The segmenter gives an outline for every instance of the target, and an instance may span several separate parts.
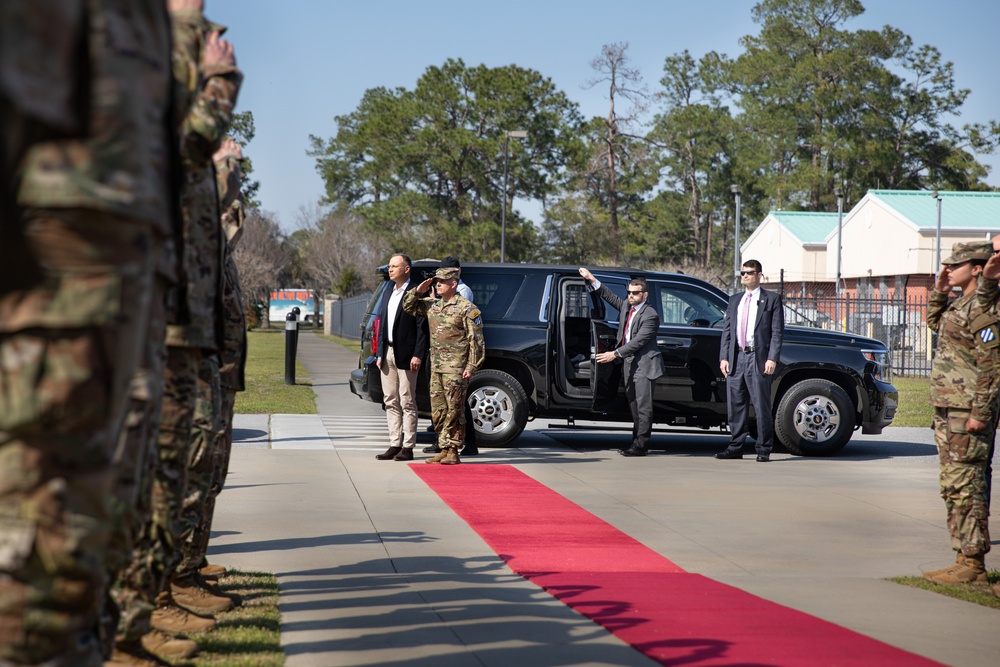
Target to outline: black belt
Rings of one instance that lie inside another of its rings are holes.
[[[754,352],[753,348],[749,347],[745,347],[743,348],[739,348],[738,347],[739,351],[749,354]]]

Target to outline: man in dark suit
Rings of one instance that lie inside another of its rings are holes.
[[[647,304],[648,290],[645,278],[635,278],[629,283],[626,303],[594,277],[588,269],[580,267],[579,272],[588,283],[588,288],[618,310],[620,314],[618,345],[615,350],[598,353],[595,360],[599,363],[623,363],[625,388],[634,424],[632,446],[619,452],[624,456],[646,456],[653,422],[653,396],[656,379],[665,373],[662,355],[657,346],[656,338],[660,324],[659,316],[651,304]]]
[[[411,261],[407,255],[395,254],[389,260],[388,271],[393,287],[387,291],[379,310],[380,323],[377,340],[377,363],[380,373],[384,405],[388,423],[390,446],[385,452],[375,457],[379,460],[411,461],[413,456],[418,418],[416,400],[417,378],[428,344],[428,330],[426,320],[406,313],[402,308],[403,294],[415,286],[410,283]]]
[[[774,439],[774,429],[771,405],[771,380],[776,370],[782,345],[784,324],[783,306],[779,294],[760,288],[762,266],[758,260],[747,260],[742,266],[741,279],[745,292],[731,295],[725,316],[720,351],[720,368],[727,381],[728,416],[732,435],[731,442],[727,449],[714,456],[719,459],[742,459],[742,449],[749,432],[749,404],[753,405],[757,423],[756,449],[758,462],[769,462]]]

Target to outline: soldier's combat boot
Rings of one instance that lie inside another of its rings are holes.
[[[215,564],[210,564],[203,560],[204,565],[199,570],[199,574],[206,579],[217,579],[225,576],[228,572],[227,567]]]
[[[425,460],[425,463],[434,464],[440,463],[446,458],[448,450],[442,450],[437,455],[431,458]]]
[[[170,663],[162,660],[147,651],[137,642],[133,644],[120,646],[116,645],[113,649],[111,657],[104,662],[104,667],[170,667]]]
[[[957,585],[971,583],[984,583],[988,581],[983,558],[984,554],[979,554],[972,556],[965,556],[963,563],[954,565],[942,573],[933,577],[928,577],[928,580],[938,584],[951,585]]]
[[[924,572],[923,577],[929,581],[934,581],[933,577],[943,574],[949,570],[964,563],[965,556],[960,550],[957,554],[956,561],[952,564],[940,569]]]
[[[164,659],[186,659],[192,657],[198,653],[199,647],[193,640],[177,638],[158,630],[154,629],[141,637],[141,645],[146,651]]]
[[[449,447],[444,451],[445,458],[441,462],[442,464],[447,465],[455,465],[461,463],[457,447]]]
[[[177,605],[194,613],[215,613],[231,609],[234,605],[230,598],[213,595],[202,587],[192,574],[176,578],[170,583],[170,594]]]
[[[184,635],[207,631],[215,627],[216,623],[214,619],[204,617],[177,606],[168,594],[160,594],[157,599],[157,609],[152,612],[151,621],[152,627],[170,635]]]

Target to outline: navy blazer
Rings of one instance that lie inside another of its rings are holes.
[[[763,372],[764,365],[767,360],[779,361],[783,339],[784,319],[783,307],[780,296],[776,293],[761,288],[757,308],[757,315],[753,326],[754,338],[754,351],[758,368]],[[720,361],[728,360],[731,373],[735,367],[735,358],[738,342],[738,313],[739,305],[745,295],[745,290],[730,297],[725,315],[720,350]]]
[[[400,299],[398,308],[395,315],[393,331],[393,349],[397,367],[408,368],[411,358],[416,357],[423,360],[428,347],[428,327],[425,317],[415,317],[402,309],[402,299]],[[392,286],[385,291],[379,308],[380,326],[378,334],[377,357],[384,362],[386,357],[388,313],[389,298],[392,292]],[[418,283],[411,279],[407,288],[407,292],[415,288]]]
[[[623,360],[626,380],[637,373],[646,378],[654,380],[662,376],[665,372],[664,362],[656,341],[661,319],[653,307],[647,300],[644,306],[629,324],[631,331],[629,342],[616,348],[616,352]],[[619,325],[617,342],[624,338],[625,324],[631,306],[603,284],[595,291],[597,295],[619,310]]]

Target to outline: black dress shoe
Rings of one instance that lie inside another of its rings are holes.
[[[473,445],[467,445],[461,449],[460,454],[462,457],[469,456],[474,456],[479,455],[479,451],[477,446]]]
[[[437,444],[424,448],[423,451],[425,453],[431,453],[435,454],[437,453],[441,453],[442,450],[439,448]]]
[[[383,453],[375,456],[376,460],[389,460],[394,458],[398,454],[402,451],[402,447],[390,447]]]
[[[413,447],[410,448],[402,448],[401,451],[394,456],[393,460],[398,461],[413,461]]]
[[[727,449],[714,455],[715,459],[742,459],[743,455],[741,451],[737,450],[731,450]]]
[[[756,458],[757,463],[758,462],[769,462],[770,458],[769,454],[758,454]]]
[[[622,456],[629,457],[642,457],[647,455],[647,450],[633,447],[632,448],[619,450],[619,452]]]

